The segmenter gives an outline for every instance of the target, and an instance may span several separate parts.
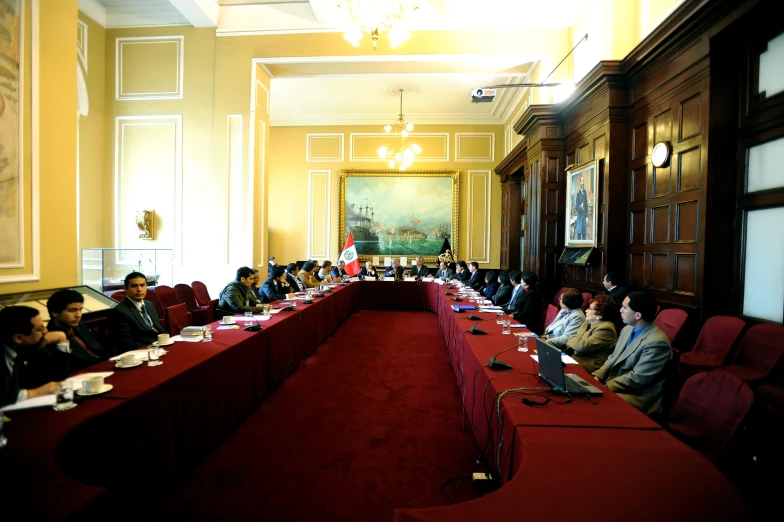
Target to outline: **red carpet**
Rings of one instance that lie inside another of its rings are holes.
[[[160,511],[160,519],[193,520],[347,521],[368,522],[391,520],[394,508],[444,505],[448,502],[437,490],[445,480],[468,473],[478,452],[471,433],[460,430],[461,408],[453,374],[446,366],[446,350],[435,315],[419,312],[362,311],[351,316],[308,362],[284,382],[203,465],[174,492]],[[462,483],[460,499],[473,498],[470,484]],[[446,489],[451,495],[455,484]]]

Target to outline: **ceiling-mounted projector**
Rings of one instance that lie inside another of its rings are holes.
[[[472,90],[471,95],[471,103],[492,102],[496,94],[496,89],[491,89],[480,88]]]

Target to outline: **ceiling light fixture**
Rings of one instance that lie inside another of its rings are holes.
[[[400,111],[398,119],[394,124],[385,126],[384,129],[388,134],[392,134],[399,137],[399,147],[397,148],[386,145],[381,146],[377,151],[379,157],[386,160],[389,167],[403,171],[412,165],[415,158],[422,152],[422,148],[418,145],[414,143],[408,144],[408,138],[409,134],[413,129],[413,124],[406,122],[403,115],[402,97],[404,89],[399,89],[400,95]]]
[[[357,48],[365,32],[369,34],[375,51],[377,45],[379,34],[387,31],[393,48],[397,47],[411,36],[406,24],[408,16],[419,8],[416,0],[343,0],[338,5],[349,18],[351,26],[344,34],[344,38]]]

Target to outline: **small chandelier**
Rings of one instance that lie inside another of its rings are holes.
[[[387,125],[383,128],[387,133],[399,136],[399,148],[390,147],[386,145],[381,146],[377,151],[380,158],[387,160],[387,163],[390,168],[396,168],[403,171],[412,165],[416,156],[422,152],[422,148],[418,145],[413,143],[409,145],[408,140],[409,133],[413,130],[413,124],[406,122],[403,115],[402,99],[403,89],[400,89],[400,112],[397,121],[392,125]]]
[[[405,23],[409,14],[419,9],[415,0],[343,0],[337,6],[344,10],[350,20],[351,26],[344,34],[344,38],[357,48],[364,33],[369,33],[375,51],[380,33],[387,31],[391,42],[391,47],[395,48],[411,37]]]

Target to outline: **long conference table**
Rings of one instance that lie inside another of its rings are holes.
[[[336,288],[311,304],[273,315],[260,332],[214,329],[211,343],[174,343],[161,366],[117,370],[111,362],[99,363],[85,372],[114,371],[106,381],[113,390],[81,401],[77,407],[60,413],[48,408],[9,412],[5,432],[9,445],[0,451],[0,508],[5,513],[19,513],[23,520],[86,520],[127,499],[129,491],[163,491],[195,469],[233,430],[351,314],[362,309],[418,310],[437,313],[463,409],[462,425],[454,429],[472,429],[485,461],[503,484],[500,489],[475,500],[447,506],[396,510],[393,520],[400,522],[473,521],[479,519],[502,521],[597,520],[750,520],[749,510],[734,487],[707,458],[677,440],[651,420],[597,382],[605,394],[599,399],[563,401],[540,381],[531,343],[528,354],[516,350],[517,336],[502,334],[493,314],[474,312],[482,322],[451,309],[458,290],[430,282],[363,281]],[[508,348],[499,358],[513,366],[511,370],[498,372],[487,368],[487,359]],[[569,365],[566,371],[592,378],[576,365]],[[523,398],[537,402],[552,399],[544,406],[525,405]],[[475,325],[488,335],[473,335],[467,332]]]

